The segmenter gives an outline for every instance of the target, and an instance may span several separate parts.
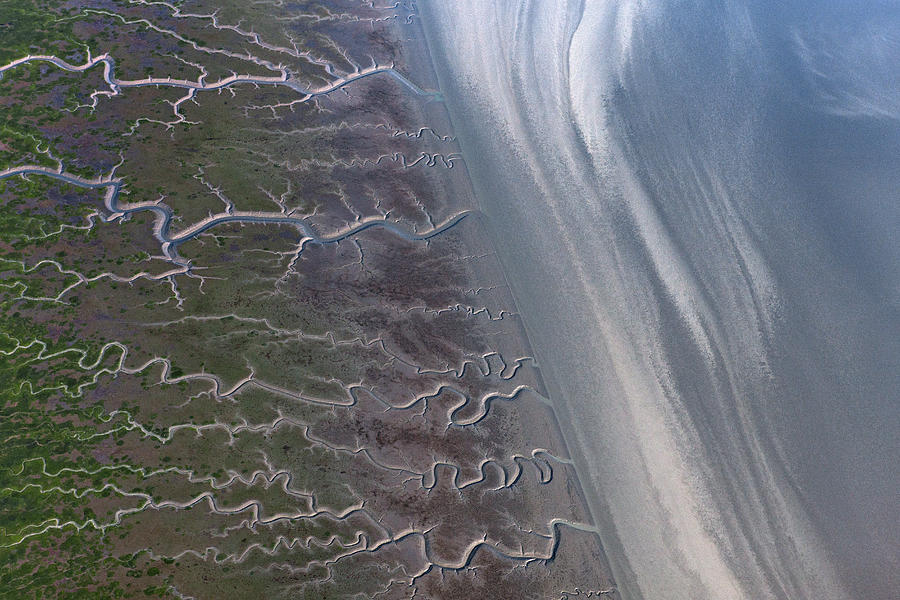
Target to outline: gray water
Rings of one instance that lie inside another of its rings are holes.
[[[442,86],[484,212],[568,437],[623,597],[651,599],[750,598],[889,600],[900,597],[900,447],[900,2],[803,2],[621,1],[431,0],[420,4]]]

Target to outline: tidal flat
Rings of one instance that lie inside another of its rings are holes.
[[[25,0],[0,4],[0,407],[0,598],[540,598],[619,597],[592,517],[517,307],[497,258],[430,60],[416,3],[305,2],[291,3]]]
[[[900,596],[900,507],[896,500],[900,471],[900,243],[900,162],[900,46],[897,2],[707,2],[573,0],[564,2],[421,2],[437,74],[490,234],[543,372],[621,596],[628,599],[891,600]]]

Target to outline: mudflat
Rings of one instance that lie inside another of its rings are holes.
[[[600,541],[516,305],[499,264],[437,81],[415,5],[329,1],[324,3],[76,2],[63,5],[30,1],[0,5],[0,116],[5,137],[0,149],[0,519],[0,595],[21,598],[540,598],[617,597]]]

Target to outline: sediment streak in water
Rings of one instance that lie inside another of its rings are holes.
[[[842,578],[854,568],[838,561],[840,532],[830,519],[841,507],[819,491],[833,485],[849,492],[858,484],[849,470],[817,474],[812,467],[821,441],[803,437],[808,417],[833,423],[842,403],[854,403],[880,418],[896,416],[896,410],[855,390],[858,376],[879,393],[889,393],[897,377],[857,366],[823,384],[818,373],[837,362],[860,364],[869,358],[849,349],[865,339],[883,365],[897,359],[896,346],[878,328],[899,325],[896,308],[844,283],[830,260],[789,170],[772,164],[771,153],[783,151],[786,141],[766,131],[774,125],[765,96],[779,75],[766,53],[783,50],[759,31],[772,25],[753,4],[671,6],[639,2],[472,2],[424,2],[422,7],[442,85],[475,185],[575,455],[621,590],[625,598],[854,598]],[[822,315],[846,316],[846,295],[879,315],[837,327]],[[873,540],[864,561],[890,562],[891,540],[856,529],[855,536]],[[856,448],[855,429],[842,420],[828,442],[835,455]],[[874,598],[889,589],[889,575],[874,581],[860,574]],[[825,323],[835,328],[838,344],[811,333]],[[799,281],[824,275],[834,281],[806,289]],[[806,415],[805,398],[827,398]],[[876,517],[890,522],[884,508]],[[878,234],[891,239],[889,226]]]

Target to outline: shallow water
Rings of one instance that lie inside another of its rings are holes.
[[[900,4],[823,2],[783,8],[765,2],[488,2],[470,1],[421,3],[438,70],[471,175],[580,468],[622,595],[627,598],[895,598],[900,590],[897,505],[900,354]]]

